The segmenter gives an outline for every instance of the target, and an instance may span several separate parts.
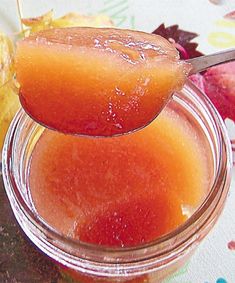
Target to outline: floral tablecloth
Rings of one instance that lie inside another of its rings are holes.
[[[235,47],[235,11],[235,0],[142,0],[89,0],[85,1],[73,0],[58,0],[50,1],[40,0],[36,1],[28,0],[22,0],[21,4],[24,17],[38,16],[53,8],[58,16],[74,11],[85,14],[94,14],[101,13],[109,15],[116,26],[141,30],[151,32],[163,23],[167,26],[178,24],[180,29],[199,34],[194,40],[199,44],[198,49],[203,53],[209,53],[223,49]],[[235,169],[234,167],[231,189],[223,213],[214,229],[203,242],[187,265],[166,282],[171,283],[235,283]],[[16,224],[4,192],[2,181],[0,181],[0,282],[42,283],[63,282],[57,271],[48,260],[29,243]],[[0,29],[8,33],[13,34],[18,31],[19,27],[15,0],[0,0]],[[224,107],[230,110],[219,109],[227,125],[231,139],[235,140],[235,125],[233,119],[235,115],[235,79],[233,79],[232,92]]]

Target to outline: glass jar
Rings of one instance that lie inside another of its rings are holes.
[[[189,81],[188,81],[182,91],[175,93],[167,106],[187,117],[193,127],[198,127],[205,137],[210,147],[211,169],[211,186],[204,201],[188,220],[182,225],[170,233],[161,237],[150,243],[141,246],[130,248],[107,248],[81,242],[62,235],[47,224],[36,212],[30,196],[30,190],[28,182],[30,158],[33,149],[44,128],[33,121],[21,109],[17,114],[11,125],[6,138],[3,150],[3,175],[5,187],[11,206],[16,218],[24,232],[35,245],[58,264],[64,271],[76,280],[83,283],[100,282],[130,282],[134,283],[149,282],[160,282],[165,278],[169,276],[182,266],[192,254],[195,249],[212,228],[216,222],[223,208],[230,184],[231,178],[232,158],[230,142],[223,122],[216,110],[204,94]]]

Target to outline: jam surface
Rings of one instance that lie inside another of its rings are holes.
[[[124,247],[148,243],[171,231],[186,221],[202,201],[207,192],[209,176],[207,154],[208,148],[195,128],[188,120],[180,116],[172,110],[164,110],[154,122],[147,127],[130,135],[108,138],[90,138],[69,136],[48,130],[44,130],[35,147],[32,154],[29,183],[33,201],[37,211],[46,222],[61,232],[82,241],[102,245]]]
[[[20,84],[20,98],[22,106],[33,119],[46,126],[65,133],[80,134],[96,136],[110,136],[125,133],[141,127],[152,121],[165,105],[174,91],[181,89],[184,83],[190,67],[187,63],[179,60],[178,51],[165,39],[160,36],[134,31],[127,30],[92,28],[77,28],[51,29],[31,35],[18,43],[16,55],[16,68],[17,78]]]

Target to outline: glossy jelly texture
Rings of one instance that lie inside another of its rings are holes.
[[[135,31],[114,29],[88,28],[77,28],[52,29],[43,31],[24,39],[17,44],[16,63],[17,78],[20,84],[20,96],[21,104],[29,115],[37,121],[46,126],[66,133],[91,135],[96,136],[107,136],[125,133],[141,127],[150,122],[162,109],[174,91],[182,88],[189,68],[188,64],[179,60],[178,52],[167,40],[159,36]]]
[[[89,243],[112,246],[133,246],[149,242],[173,230],[185,221],[199,205],[207,192],[209,176],[207,155],[208,147],[193,125],[186,119],[180,116],[173,111],[164,110],[154,122],[146,128],[131,135],[103,139],[69,136],[48,130],[44,131],[33,150],[30,171],[30,188],[33,201],[38,212],[50,225],[65,234]]]

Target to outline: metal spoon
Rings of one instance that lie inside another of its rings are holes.
[[[189,74],[190,75],[200,72],[201,72],[211,67],[228,62],[234,61],[235,59],[235,49],[231,49],[227,50],[216,53],[209,55],[202,56],[191,59],[186,60],[186,62],[190,63],[192,66],[192,68]]]

